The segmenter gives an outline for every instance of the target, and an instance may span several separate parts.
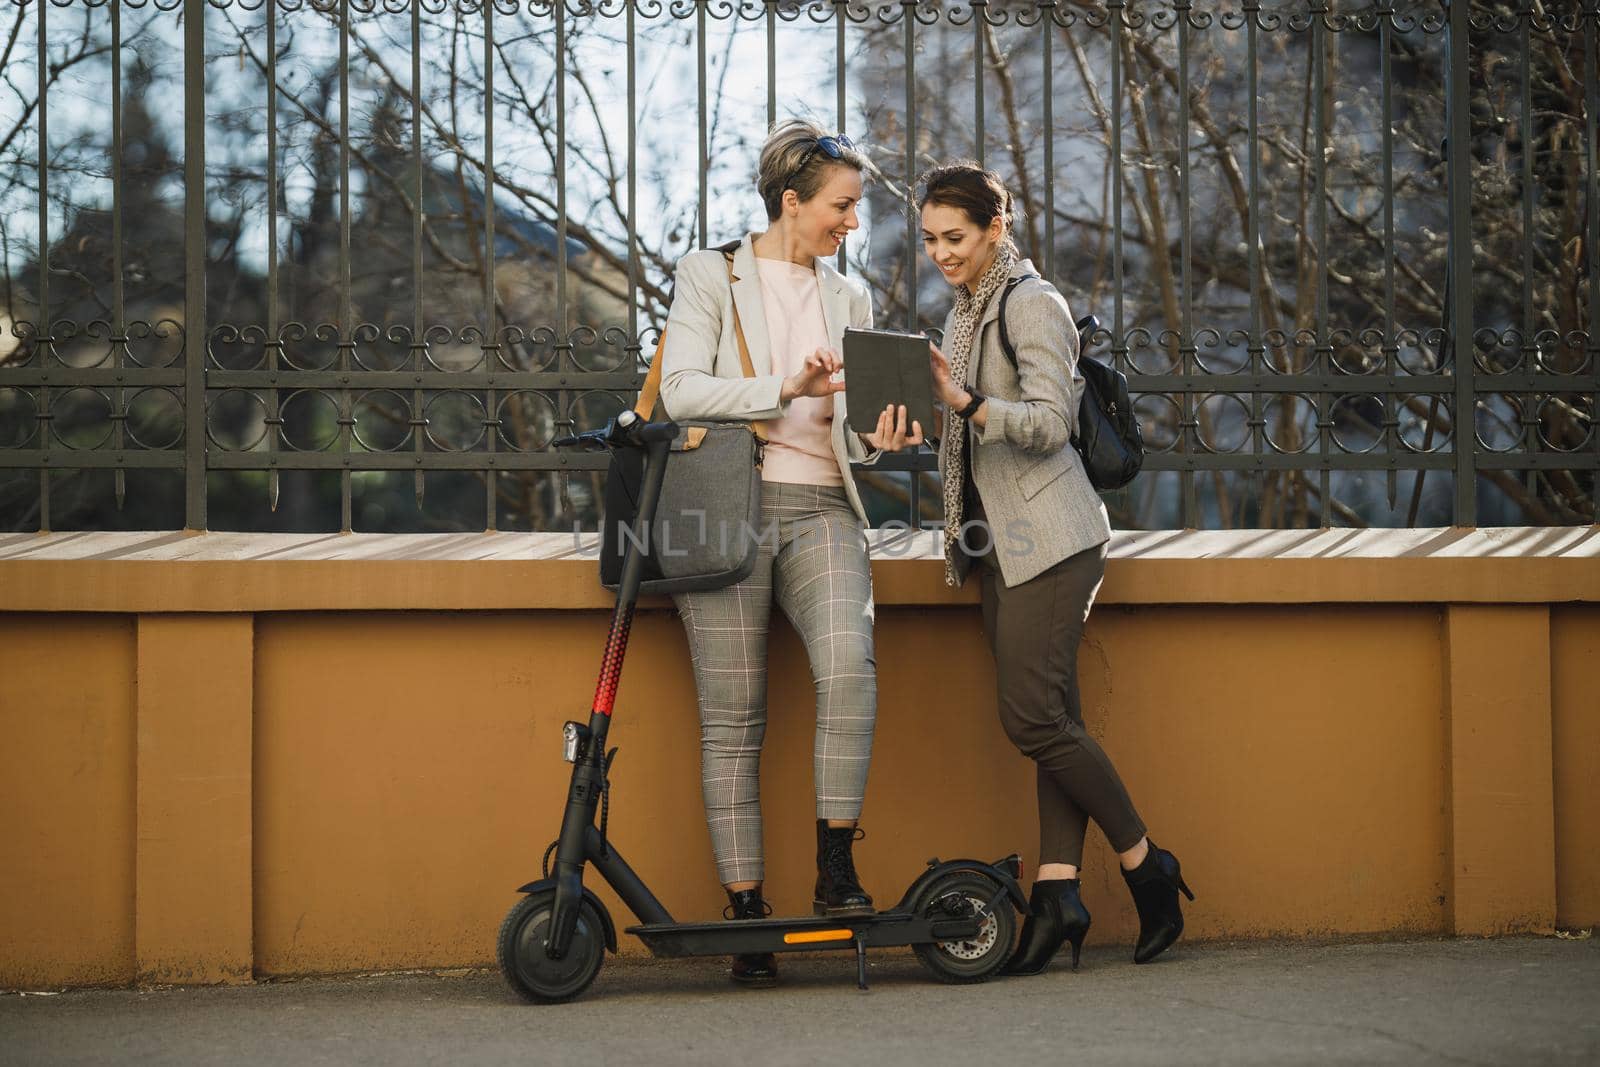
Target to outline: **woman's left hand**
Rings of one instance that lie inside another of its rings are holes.
[[[970,396],[953,381],[949,360],[930,339],[929,343],[931,371],[935,394],[943,405],[957,411],[970,400]]]
[[[923,432],[919,421],[912,419],[908,433],[907,420],[907,408],[903,405],[890,405],[880,413],[876,429],[873,433],[860,435],[873,448],[891,452],[897,452],[923,443]]]

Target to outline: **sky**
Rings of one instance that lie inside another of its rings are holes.
[[[691,222],[698,198],[695,21],[664,17],[638,22],[639,233],[653,245],[675,229],[683,240],[695,238]],[[267,247],[264,200],[266,80],[254,58],[266,55],[265,6],[252,12],[235,7],[207,10],[207,165],[213,187],[232,183],[258,204],[239,251],[246,265],[265,271]],[[768,123],[765,22],[709,20],[707,24],[708,110],[715,125],[710,150],[711,239],[761,225],[761,207],[750,186],[756,149]],[[567,83],[568,217],[621,234],[622,222],[603,202],[606,188],[580,157],[599,157],[606,138],[620,163],[626,151],[626,59],[621,18],[567,19],[572,36]],[[52,175],[52,197],[65,194],[75,206],[111,206],[110,160],[83,154],[83,144],[110,141],[112,73],[108,54],[75,66],[48,94],[50,157],[86,159],[82,173]],[[338,59],[338,32],[327,18],[308,8],[279,16],[278,48],[294,43],[279,59],[278,127],[283,161],[279,171],[291,215],[304,213],[313,186],[304,160],[307,131],[287,93],[305,94],[312,74]],[[835,28],[802,18],[777,29],[778,116],[802,114],[835,126]],[[137,49],[158,71],[145,103],[166,126],[174,156],[182,159],[182,25],[180,13],[147,8],[123,11],[123,78],[127,79]],[[525,80],[530,99],[553,120],[554,102],[542,98],[552,72],[552,20],[523,14],[496,16],[496,92]],[[521,107],[501,108],[494,117],[495,166],[499,177],[542,190],[553,189],[550,158]],[[26,160],[27,182],[0,201],[11,268],[18,269],[37,236],[37,205],[32,166],[37,157],[37,111],[0,163],[11,169]],[[423,94],[444,118],[451,48],[479,85],[484,42],[479,18],[470,16],[454,42],[448,27],[423,28]],[[6,76],[21,92],[0,88],[0,130],[12,127],[26,99],[36,97],[36,4],[8,11],[23,24]],[[352,34],[366,40],[402,86],[410,86],[410,15],[384,13],[352,16]],[[49,10],[52,59],[81,33],[85,22],[109,45],[110,7]],[[358,133],[381,85],[352,42],[351,125]],[[461,95],[453,123],[471,152],[482,155],[482,92]],[[859,78],[851,78],[846,130],[863,128]],[[433,161],[449,154],[425,120],[424,153]],[[55,204],[48,225],[58,234],[66,222]],[[181,180],[169,186],[175,208],[183,202]],[[516,210],[513,199],[501,194],[501,210]],[[216,203],[216,212],[231,214],[231,205]],[[351,196],[361,193],[356,173]]]

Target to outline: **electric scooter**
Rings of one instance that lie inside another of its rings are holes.
[[[1028,908],[1019,884],[1023,865],[1015,853],[997,862],[931,860],[893,908],[857,917],[814,916],[678,923],[607,838],[611,767],[617,752],[606,741],[642,575],[642,535],[650,528],[677,426],[669,422],[649,422],[627,409],[601,429],[559,439],[553,444],[591,449],[641,449],[646,453],[643,486],[633,537],[628,539],[597,688],[588,722],[566,721],[563,730],[563,757],[573,767],[559,836],[544,853],[542,878],[518,887],[523,896],[510,910],[500,927],[496,958],[510,989],[529,1002],[562,1002],[580,995],[598,975],[606,951],[617,951],[617,931],[602,901],[583,883],[585,867],[592,865],[640,921],[629,928],[657,958],[828,950],[855,951],[857,986],[866,990],[866,949],[908,945],[937,979],[953,983],[980,982],[995,974],[1012,954],[1018,915]]]

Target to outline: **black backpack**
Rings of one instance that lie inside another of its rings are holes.
[[[1105,492],[1123,488],[1139,473],[1144,456],[1142,436],[1130,397],[1126,375],[1083,353],[1091,336],[1099,326],[1098,320],[1090,314],[1074,323],[1079,335],[1078,370],[1086,384],[1079,403],[1077,429],[1071,441],[1082,457],[1088,478],[1096,490]],[[1005,316],[1006,304],[1018,283],[1038,275],[1025,275],[1008,281],[1002,294],[999,316],[1002,347],[1014,368],[1017,364],[1017,356],[1008,336]]]

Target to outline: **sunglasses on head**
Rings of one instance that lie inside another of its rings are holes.
[[[846,151],[854,148],[853,142],[846,135],[840,134],[836,136],[826,136],[819,138],[808,148],[786,182],[784,189],[791,188],[795,179],[802,173],[813,156],[819,149],[836,161],[843,159]]]

